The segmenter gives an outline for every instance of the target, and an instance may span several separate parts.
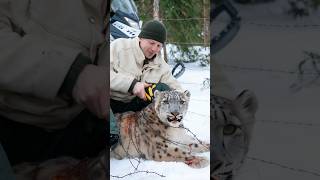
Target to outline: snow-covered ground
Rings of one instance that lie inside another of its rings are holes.
[[[191,92],[191,98],[187,115],[184,121],[185,127],[189,128],[198,138],[207,142],[210,142],[210,118],[209,116],[210,112],[209,108],[210,98],[210,88],[203,88],[203,81],[210,77],[210,71],[208,67],[202,67],[197,63],[191,63],[189,64],[185,64],[186,68],[185,73],[177,79],[182,85],[183,87]],[[209,180],[210,168],[209,166],[201,169],[194,169],[181,162],[159,162],[147,160],[142,160],[137,171],[143,171],[156,172],[154,173],[144,173],[146,172],[135,173],[135,170],[128,159],[122,160],[110,159],[110,179],[115,180],[119,178],[113,176],[123,176],[133,172],[133,174],[120,179],[123,180],[175,180],[179,179],[188,180]],[[200,154],[202,156],[210,158],[209,152]],[[155,173],[161,174],[166,177],[161,177]],[[136,165],[137,165],[137,161],[131,160]]]
[[[259,101],[259,109],[256,117],[257,121],[253,135],[249,156],[237,180],[299,180],[303,179],[310,180],[320,180],[320,145],[319,141],[320,133],[320,79],[316,80],[307,87],[303,87],[300,91],[294,92],[290,87],[294,82],[298,82],[296,72],[299,64],[305,57],[302,51],[312,51],[320,54],[320,18],[319,13],[312,14],[314,16],[296,20],[282,13],[284,8],[285,1],[278,0],[276,3],[264,4],[252,6],[248,5],[237,5],[244,23],[234,40],[226,47],[215,55],[215,59],[224,66],[225,73],[238,92],[242,89],[249,89],[255,92]],[[309,82],[315,75],[304,78],[304,83]],[[305,27],[298,27],[297,25],[305,24]],[[307,68],[312,70],[311,66],[306,64]]]

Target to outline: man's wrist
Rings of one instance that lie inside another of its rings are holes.
[[[93,63],[92,62],[90,58],[81,54],[79,54],[72,65],[71,66],[69,71],[66,76],[62,85],[59,91],[59,94],[65,94],[69,97],[72,97],[72,92],[75,84],[77,80],[80,73],[81,73],[85,66],[86,66]]]
[[[136,79],[134,79],[131,84],[128,91],[129,93],[133,93],[134,86],[135,86],[137,82],[140,82]]]

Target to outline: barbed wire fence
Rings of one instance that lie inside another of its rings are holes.
[[[301,73],[296,70],[288,70],[272,69],[257,67],[244,67],[229,65],[221,65],[225,67],[224,68],[236,70],[249,71],[262,72],[283,73],[295,75],[315,77],[320,74],[317,72],[305,72]],[[267,28],[295,29],[307,28],[310,29],[320,29],[320,24],[273,24],[252,22],[246,21],[242,21],[242,25],[248,25],[256,27]],[[311,174],[316,176],[320,176],[320,173],[314,172],[308,170],[290,167],[276,162],[265,160],[259,158],[253,157],[248,156],[247,159],[255,161],[280,167],[281,168],[292,170],[298,172]],[[122,178],[135,174],[140,173],[151,173],[159,175],[161,177],[165,177],[165,176],[153,171],[147,171],[149,170],[143,171],[139,170],[139,166],[141,162],[141,158],[136,159],[131,159],[139,164],[135,165],[131,162],[130,162],[133,167],[135,171],[122,176],[113,176],[111,177]],[[259,120],[256,122],[265,123],[273,123],[280,124],[289,125],[308,126],[306,127],[317,125],[312,123],[298,122],[293,122],[270,120]],[[202,21],[204,18],[189,17],[191,18],[164,19],[166,18],[160,20],[167,21],[196,21],[194,20]],[[166,43],[174,44],[193,45],[208,46],[208,43],[194,42],[170,42],[170,41]],[[208,78],[203,81],[203,87],[210,88],[210,79]],[[200,116],[209,117],[205,114],[188,111],[189,113],[194,114]],[[195,101],[205,102],[208,100],[196,99],[192,99]],[[198,83],[181,83],[184,84],[200,84]]]
[[[245,20],[241,20],[241,25],[244,26],[248,26],[262,28],[267,28],[286,29],[284,30],[293,29],[318,29],[320,28],[320,24],[314,23],[310,24],[302,23],[290,23],[286,24],[280,23],[262,23],[251,21]],[[220,19],[218,20],[211,21],[217,25],[223,25],[227,23],[229,21]]]
[[[300,173],[311,175],[315,176],[320,177],[320,169],[319,172],[316,171],[303,168],[291,167],[293,166],[285,165],[285,164],[270,160],[262,159],[264,158],[255,157],[250,155],[246,155],[245,159],[246,159],[269,165],[278,167],[279,168],[288,170]],[[264,120],[258,120],[255,122],[272,123],[278,123],[286,125],[294,125],[311,127],[316,126],[320,127],[320,124],[309,123],[301,122],[292,122],[282,121]],[[235,146],[241,149],[244,148],[240,145],[237,145]],[[238,175],[239,175],[245,172],[240,170],[238,173]],[[242,124],[242,126],[245,126],[247,124]]]
[[[201,90],[210,89],[210,78],[205,78],[201,81],[197,82],[185,82],[181,81],[183,82],[180,81],[181,84],[196,85],[201,85]],[[189,70],[193,70],[191,68],[187,67],[185,67],[185,69]]]
[[[320,55],[314,52],[308,51],[303,51],[305,58],[300,61],[295,69],[296,70],[290,70],[276,69],[260,67],[247,67],[235,65],[225,64],[221,64],[221,67],[227,70],[238,71],[262,72],[269,73],[280,73],[284,74],[295,75],[297,76],[295,81],[290,84],[289,85],[289,89],[293,92],[298,92],[304,88],[312,86],[320,86]]]
[[[131,165],[133,169],[133,171],[122,175],[114,175],[110,174],[110,177],[116,178],[118,179],[137,174],[142,173],[150,174],[154,174],[160,177],[165,178],[166,176],[155,171],[149,170],[141,170],[139,166],[143,161],[142,157],[137,158],[133,158],[128,151],[128,147],[125,147],[122,145],[123,150],[127,153],[128,160]],[[210,45],[209,43],[197,42],[181,42],[167,41],[166,44],[181,45],[200,46],[204,46],[208,47]],[[206,18],[202,18],[193,17],[189,18],[185,18],[167,19],[165,18],[159,20],[161,21],[199,21],[203,22]],[[202,84],[204,89],[208,87],[208,79],[204,79],[202,83],[193,83],[183,82],[180,84],[198,84],[196,85]],[[195,134],[191,130],[186,127],[180,127],[178,128],[183,128],[194,138],[200,143],[200,141]],[[138,146],[134,142],[133,137],[129,137],[131,138],[130,142],[134,147],[137,152],[142,156],[142,154],[140,151]],[[182,145],[187,146],[189,145],[185,144],[168,139],[163,137],[165,141],[169,142],[176,145]],[[208,117],[210,117],[208,115],[200,114],[201,113],[189,112],[195,114],[199,116]],[[208,100],[200,100],[194,99],[195,101],[204,102],[208,102]],[[185,68],[190,70],[192,70],[189,68]]]
[[[110,174],[110,177],[116,178],[121,179],[119,178],[124,178],[132,175],[141,173],[152,174],[158,175],[160,177],[165,177],[164,175],[159,173],[155,171],[145,170],[139,170],[139,167],[142,161],[142,159],[141,157],[137,158],[132,157],[128,151],[131,142],[133,143],[134,147],[139,154],[142,155],[141,151],[138,148],[134,142],[132,136],[129,138],[131,138],[129,144],[127,148],[126,149],[120,141],[120,143],[128,158],[128,160],[133,168],[134,168],[134,171],[132,172],[126,173],[123,175],[114,175]],[[133,162],[134,159],[137,163],[137,165],[136,166]]]
[[[320,124],[315,123],[311,122],[305,122],[291,121],[275,120],[269,120],[263,119],[265,120],[257,120],[258,123],[263,123],[276,124],[287,125],[285,126],[290,125],[296,126],[309,127],[320,127]]]
[[[318,80],[320,75],[319,65],[320,61],[320,56],[316,53],[312,52],[304,51],[305,58],[298,63],[296,70],[290,70],[276,69],[260,67],[249,67],[239,66],[235,65],[221,64],[222,67],[227,70],[238,71],[247,71],[259,73],[279,73],[297,76],[297,80],[289,87],[294,89],[294,86],[300,86],[300,90],[301,88],[311,84],[316,84],[316,80]],[[295,172],[307,174],[315,176],[320,177],[320,172],[318,172],[306,169],[293,167],[278,162],[267,160],[257,157],[246,156],[246,158],[250,160],[278,167],[279,168],[290,170]],[[257,123],[264,123],[281,125],[288,126],[296,126],[306,128],[319,128],[320,124],[310,122],[302,121],[304,122],[277,120],[272,120],[262,119],[260,120],[256,120]]]
[[[316,53],[304,51],[304,53],[307,57],[299,62],[297,69],[292,70],[288,70],[267,68],[261,67],[247,67],[232,65],[225,64],[221,64],[223,68],[230,70],[247,71],[256,72],[277,73],[288,74],[297,76],[297,81],[292,84],[289,88],[297,89],[293,91],[297,91],[311,84],[315,84],[319,77],[320,73],[318,65],[320,58]],[[246,25],[264,28],[299,29],[320,29],[320,24],[281,24],[261,23],[246,21],[242,21],[241,25]],[[315,172],[310,170],[292,167],[276,162],[255,157],[247,156],[247,159],[254,161],[279,167],[285,169],[297,172],[302,173],[308,174],[320,177],[320,172]],[[258,120],[255,122],[262,123],[268,123],[286,125],[290,125],[304,127],[320,127],[320,124],[313,123],[309,122],[295,122],[275,120]],[[206,79],[203,83],[204,83],[206,87],[210,87],[210,79]],[[188,111],[189,113],[200,116],[207,116],[207,115],[190,111]],[[182,42],[170,42],[173,44]],[[199,100],[193,99],[196,101],[206,101],[204,100]],[[198,18],[189,18],[195,20]],[[175,19],[178,20],[185,20],[183,19]],[[197,84],[195,83],[187,83],[190,84]],[[200,43],[193,43],[196,44],[202,44]],[[171,20],[170,18],[166,20]],[[189,44],[188,42],[184,44]],[[299,86],[298,88],[294,86]],[[309,62],[309,66],[307,66]]]
[[[145,156],[141,151],[139,144],[135,143],[134,139],[132,138],[137,138],[130,135],[130,140],[128,146],[126,147],[120,142],[119,142],[122,148],[125,152],[131,165],[134,169],[134,171],[132,172],[126,173],[123,175],[110,175],[110,177],[121,179],[119,178],[125,178],[125,177],[140,173],[153,174],[154,174],[160,177],[165,178],[166,176],[155,171],[145,170],[139,170],[139,166],[142,162],[142,158],[141,157]],[[172,127],[171,125],[171,128],[181,128],[186,130],[199,144],[199,145],[203,146],[207,148],[203,142],[198,138],[196,134],[192,132],[189,128],[182,126],[176,127]],[[176,146],[179,146],[190,147],[190,144],[186,144],[181,142],[166,138],[166,137],[161,136],[162,140],[167,142]],[[131,144],[139,155],[139,158],[135,158],[129,153],[129,149]],[[135,165],[132,160],[136,161],[137,164]],[[153,128],[150,126],[149,124],[149,128]],[[132,133],[135,134],[137,133]]]
[[[275,69],[259,67],[245,67],[225,64],[221,64],[223,68],[231,70],[251,71],[255,72],[280,73],[296,75],[301,76],[320,77],[320,71],[316,69],[309,71],[301,71],[301,66],[299,70],[287,70]],[[292,28],[290,29],[305,28],[309,28],[316,29],[320,28],[320,24],[275,24],[261,23],[246,21],[242,21],[242,25],[248,25],[265,28],[267,27],[272,28],[281,28],[285,29]],[[276,162],[264,160],[259,158],[249,156],[246,158],[255,161],[280,167],[281,168],[292,170],[298,172],[305,173],[317,176],[320,176],[320,173],[314,172],[308,170],[290,167]],[[288,125],[294,125],[308,127],[315,126],[320,127],[320,124],[301,122],[278,121],[276,120],[259,120],[256,122],[265,123],[272,123]],[[135,171],[121,176],[116,176],[110,175],[111,177],[120,178],[124,178],[124,177],[139,173],[150,173],[159,175],[161,177],[165,177],[165,176],[153,171],[142,171],[138,169],[141,162],[141,158],[136,159],[130,159],[139,162],[136,166],[129,160]],[[173,44],[196,45],[208,46],[208,43],[194,42],[170,42],[170,41],[166,43]],[[163,19],[160,20],[167,21],[177,21],[202,20],[205,18],[195,18],[189,17],[191,18]],[[210,79],[208,78],[203,81],[203,87],[210,87]],[[208,115],[203,114],[190,111],[187,112],[200,116],[208,117]],[[182,84],[199,84],[197,83],[187,83],[182,82]],[[196,101],[208,101],[206,100],[201,100],[193,99]],[[316,59],[318,58],[311,58],[311,61]],[[224,23],[223,21],[220,23]]]
[[[276,120],[260,119],[261,120],[256,120],[257,123],[265,123],[274,124],[291,125],[295,126],[310,127],[320,127],[320,124],[317,123],[301,121],[302,122],[296,121],[292,121]],[[211,116],[206,114],[200,113],[199,113],[188,110],[188,114],[189,113],[199,116],[205,117],[209,117]],[[202,101],[207,101],[205,100],[199,100]]]
[[[253,161],[256,161],[261,163],[270,165],[279,167],[280,168],[290,170],[295,172],[307,174],[315,176],[320,177],[320,172],[317,172],[305,169],[292,167],[287,165],[282,164],[277,162],[272,161],[259,158],[255,157],[248,156],[245,158]]]
[[[150,170],[141,170],[139,167],[140,165],[143,161],[143,159],[139,157],[140,158],[133,158],[128,151],[129,146],[131,143],[139,154],[143,154],[140,150],[138,145],[134,143],[133,137],[131,135],[130,139],[130,143],[127,148],[122,145],[122,147],[127,155],[129,163],[130,163],[133,168],[133,171],[122,175],[110,175],[110,177],[116,178],[118,179],[125,178],[125,177],[141,173],[150,174],[154,174],[160,177],[165,178],[166,176],[158,172]],[[189,128],[182,126],[178,127],[172,127],[175,128],[182,128],[186,130],[186,132],[187,132],[202,145],[202,143],[199,139],[196,134],[192,132]],[[189,146],[188,144],[184,144],[180,142],[175,141],[163,137],[164,140],[178,146],[181,145],[185,146]],[[205,114],[188,111],[188,113],[207,118],[209,118],[209,115]],[[210,100],[198,99],[192,99],[192,100],[201,102],[202,103],[206,103],[210,102]]]
[[[300,61],[297,68],[293,70],[274,69],[270,68],[258,67],[246,67],[234,65],[221,64],[223,68],[230,70],[239,71],[263,72],[270,73],[277,73],[288,74],[297,76],[297,81],[291,84],[289,88],[296,89],[293,91],[298,91],[304,87],[312,84],[316,85],[316,80],[318,80],[320,73],[318,66],[320,58],[316,53],[304,51],[305,55],[308,57]],[[262,23],[246,21],[242,21],[241,24],[255,27],[264,28],[290,29],[320,29],[320,24],[282,24]],[[247,156],[247,159],[254,161],[279,167],[285,169],[297,172],[302,173],[308,174],[320,177],[320,172],[315,172],[310,170],[292,167],[276,162],[255,157]],[[258,123],[267,123],[287,125],[291,125],[305,127],[320,127],[320,124],[313,123],[309,122],[295,122],[275,120],[257,120]],[[173,44],[183,44],[204,45],[208,45],[201,43],[171,42],[167,42]],[[189,18],[187,19],[165,19],[168,20],[175,20],[179,21],[190,20],[198,20],[202,18]],[[210,80],[208,77],[203,83],[205,87],[210,87]],[[207,115],[190,111],[187,112],[200,116],[207,116]],[[201,100],[193,99],[196,101],[207,101],[205,100]],[[195,83],[184,83],[187,84],[197,84]],[[306,67],[308,64],[309,63],[309,67]],[[298,85],[300,87],[294,87]]]
[[[133,171],[126,173],[122,175],[114,175],[110,174],[110,177],[116,178],[118,179],[125,178],[125,177],[141,173],[150,174],[154,174],[162,178],[165,178],[166,176],[156,171],[150,170],[144,170],[139,167],[142,162],[143,164],[143,153],[141,152],[139,144],[135,143],[134,138],[138,138],[136,137],[130,136],[130,141],[126,148],[122,143],[121,146],[122,148],[125,152],[127,157],[130,164],[133,169]],[[185,130],[192,137],[199,143],[199,145],[205,146],[201,140],[197,137],[197,135],[188,128],[183,126],[178,126],[180,127],[171,127],[174,128],[181,128]],[[167,142],[176,146],[181,146],[190,147],[190,144],[185,144],[181,142],[170,139],[169,138],[161,137],[163,140]],[[129,146],[132,145],[136,151],[140,156],[135,158],[129,154]],[[209,115],[188,111],[188,113],[190,113],[195,114],[195,115],[204,117],[209,118]],[[209,101],[210,100],[194,99],[192,100],[198,101],[202,103],[208,103]],[[150,125],[148,128],[152,128]],[[137,133],[132,133],[135,134]]]
[[[296,81],[292,83],[289,87],[292,91],[297,92],[303,88],[313,85],[317,85],[319,79],[320,73],[320,58],[316,53],[310,52],[305,52],[306,58],[300,61],[296,68],[292,70],[282,69],[277,69],[262,67],[249,67],[227,64],[220,64],[225,70],[238,71],[242,71],[256,73],[277,73],[286,74],[290,75],[297,76]],[[301,22],[299,23],[290,23],[286,24],[280,23],[256,22],[243,19],[240,22],[241,27],[250,28],[257,28],[273,30],[273,29],[286,30],[320,30],[320,23],[309,23],[309,24]],[[301,168],[292,167],[278,162],[267,160],[260,158],[251,156],[247,156],[246,159],[262,163],[297,172],[311,175],[315,176],[320,177],[320,172],[310,170]],[[307,128],[316,127],[317,129],[320,125],[312,122],[294,122],[290,121],[272,120],[262,119],[260,120],[256,120],[257,123],[270,123],[278,125],[291,126],[297,126]],[[228,31],[227,26],[231,21],[220,19],[211,21],[211,23],[218,26],[210,26],[213,28],[219,26],[214,30],[218,31],[220,28],[227,27],[226,29],[222,29],[222,33]],[[219,38],[219,32],[213,32],[214,36],[211,38]]]
[[[288,170],[300,173],[307,174],[315,176],[320,177],[320,169],[319,172],[316,171],[303,168],[291,167],[293,166],[285,165],[285,164],[270,160],[262,159],[264,158],[255,157],[250,155],[246,155],[245,159],[246,159],[269,165]],[[320,127],[320,124],[311,123],[301,122],[293,122],[283,121],[265,120],[258,120],[255,122],[270,123],[274,123],[288,125],[293,125],[302,126],[313,127],[315,126]],[[241,148],[239,149],[244,148],[240,145],[236,145],[236,147]],[[239,173],[239,175],[245,172],[240,170],[238,173]],[[247,124],[242,124],[242,126],[245,126]]]
[[[235,65],[221,64],[222,67],[227,70],[238,71],[247,71],[259,73],[279,73],[284,74],[293,75],[297,76],[297,80],[289,86],[296,91],[301,89],[312,84],[316,85],[318,79],[320,75],[320,68],[319,70],[320,62],[320,58],[319,54],[313,52],[307,51],[302,51],[306,57],[298,63],[296,70],[290,70],[276,69],[260,67],[249,67],[239,66]],[[258,157],[247,156],[246,159],[278,167],[279,168],[290,170],[295,172],[307,174],[315,176],[320,177],[320,172],[314,171],[308,169],[298,168],[287,165],[277,162],[260,158]],[[319,128],[320,124],[305,121],[301,122],[295,121],[275,120],[261,119],[255,121],[258,123],[264,123],[281,125],[288,126],[296,126],[306,128]]]
[[[172,40],[169,39],[166,43],[175,46],[175,48],[171,48],[170,51],[165,51],[167,52],[167,56],[170,57],[170,60],[176,62],[182,62],[186,63],[191,62],[200,62],[200,65],[204,66],[208,66],[210,63],[210,52],[206,53],[206,54],[200,51],[202,50],[198,48],[200,47],[209,48],[210,46],[210,39],[206,32],[209,30],[210,18],[196,17],[173,18],[167,18],[163,17],[165,18],[160,18],[160,21],[172,23],[173,20],[175,24],[176,23],[180,23],[187,24],[184,26],[187,26],[193,23],[194,23],[201,26],[201,30],[197,33],[202,36],[192,36],[192,39],[196,39],[198,40],[193,40],[193,42],[188,41],[186,42],[180,42]],[[207,25],[207,29],[205,24],[209,24]],[[170,33],[173,34],[174,37],[174,33]],[[185,38],[188,39],[190,38]]]

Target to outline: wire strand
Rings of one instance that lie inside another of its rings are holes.
[[[281,168],[286,169],[297,172],[302,173],[308,174],[320,177],[320,173],[318,172],[314,172],[309,170],[298,168],[291,167],[280,163],[271,161],[258,158],[254,157],[247,156],[247,159],[260,162],[262,163],[271,165],[276,166]]]

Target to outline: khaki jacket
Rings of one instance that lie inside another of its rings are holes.
[[[59,129],[65,127],[79,112],[83,110],[82,106],[58,96],[58,92],[70,67],[79,53],[89,56],[92,60],[96,59],[98,53],[97,48],[106,41],[105,40],[102,30],[104,26],[103,22],[108,1],[103,0],[0,0],[0,111],[0,115],[13,120],[42,127],[49,129]],[[104,46],[105,48],[100,48],[100,52],[107,51],[108,46]],[[97,59],[102,63],[103,59]],[[107,61],[106,57],[103,61]]]
[[[166,83],[170,88],[178,90],[183,91],[182,87],[180,85],[174,77],[172,76],[171,71],[169,66],[159,54],[151,61],[147,64],[143,65],[145,58],[144,54],[139,45],[139,38],[138,37],[131,39],[125,39],[123,38],[117,39],[110,44],[110,79],[111,99],[118,100],[124,102],[128,102],[134,98],[135,96],[128,92],[128,91],[133,80],[136,79],[141,82],[154,83],[160,83],[158,82]]]

